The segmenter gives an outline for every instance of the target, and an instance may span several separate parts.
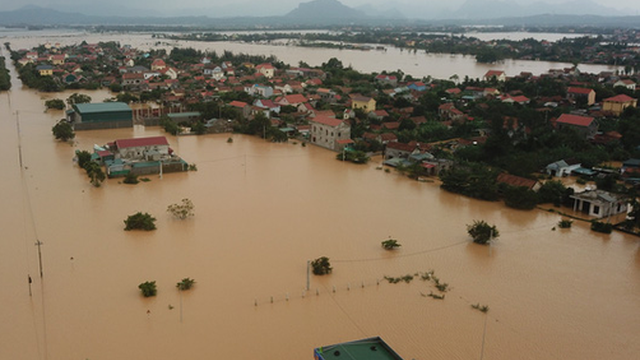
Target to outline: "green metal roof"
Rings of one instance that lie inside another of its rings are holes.
[[[315,349],[315,353],[319,355],[319,358],[326,360],[401,360],[403,359],[379,337],[375,337],[366,339],[338,344]]]
[[[75,104],[74,106],[80,114],[100,113],[107,112],[114,112],[127,111],[131,112],[132,110],[126,103],[122,102],[106,102],[104,103],[93,103]]]

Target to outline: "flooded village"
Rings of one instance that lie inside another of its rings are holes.
[[[18,63],[7,62],[13,87],[0,95],[1,160],[8,170],[0,174],[3,204],[0,249],[4,291],[0,293],[1,358],[38,359],[312,358],[320,346],[379,336],[405,359],[513,359],[588,358],[631,359],[639,352],[640,253],[637,236],[616,230],[608,234],[591,230],[591,219],[617,224],[625,221],[631,194],[620,189],[634,189],[639,162],[634,160],[638,76],[611,71],[580,72],[580,65],[541,72],[506,72],[497,63],[477,77],[413,78],[408,70],[369,74],[355,71],[346,62],[328,56],[318,67],[259,55],[231,54],[190,47],[144,48],[97,36],[73,35],[58,43],[47,38],[5,38],[1,55]],[[472,242],[466,228],[477,219],[496,225],[501,235],[487,247]],[[73,159],[86,150],[108,175],[96,187]],[[156,231],[124,231],[123,220],[137,211],[155,216]],[[195,215],[183,220],[170,216],[167,206],[191,198]],[[334,270],[327,276],[308,275],[308,261],[327,256]],[[55,140],[51,128],[60,123],[74,125],[76,135],[68,141]],[[147,280],[157,283],[157,296],[144,298],[137,286]],[[196,280],[193,289],[179,292],[175,284],[186,277]],[[379,245],[392,237],[402,246],[389,252]],[[134,186],[123,182],[128,173],[147,179]],[[75,93],[90,97],[87,103],[67,102]],[[62,110],[47,109],[47,101],[64,100]],[[533,210],[515,209],[523,203],[535,196]],[[549,182],[562,185],[562,191],[542,189]],[[27,87],[25,71],[39,72]],[[183,171],[166,174],[172,161]],[[560,228],[559,221],[573,219],[571,228]],[[441,292],[431,279],[448,285]],[[104,115],[116,111],[127,113],[124,117]],[[491,163],[479,169],[474,163]]]

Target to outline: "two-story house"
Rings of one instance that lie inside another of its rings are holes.
[[[334,151],[342,151],[346,145],[352,142],[350,138],[350,126],[347,121],[320,115],[310,120],[310,139],[311,143]]]

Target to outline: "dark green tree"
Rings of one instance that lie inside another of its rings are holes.
[[[146,297],[152,297],[157,295],[157,292],[156,281],[146,281],[146,282],[139,284],[138,288],[140,289],[143,296]]]
[[[45,107],[48,109],[63,110],[65,107],[65,103],[63,100],[59,99],[51,99],[46,101],[45,102]]]
[[[499,236],[499,233],[496,227],[489,224],[483,220],[474,220],[474,223],[470,225],[467,225],[467,232],[472,238],[474,242],[483,245],[488,243]]]
[[[62,141],[68,141],[76,137],[72,126],[65,119],[61,119],[57,124],[52,127],[52,132],[55,138]]]
[[[155,223],[156,219],[149,214],[145,213],[137,212],[137,213],[129,216],[124,222],[126,226],[125,230],[129,231],[130,230],[141,230],[150,231],[156,229]]]
[[[312,261],[311,262],[311,263],[313,274],[318,275],[324,275],[329,274],[332,272],[332,268],[328,257],[323,256]]]

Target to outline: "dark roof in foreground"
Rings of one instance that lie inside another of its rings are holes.
[[[92,113],[108,112],[121,111],[133,111],[126,103],[122,102],[106,102],[104,103],[90,103],[76,104],[74,105],[77,110],[78,111],[83,114]]]
[[[321,360],[401,360],[403,359],[379,337],[375,337],[365,339],[337,344],[314,349],[314,354]]]

